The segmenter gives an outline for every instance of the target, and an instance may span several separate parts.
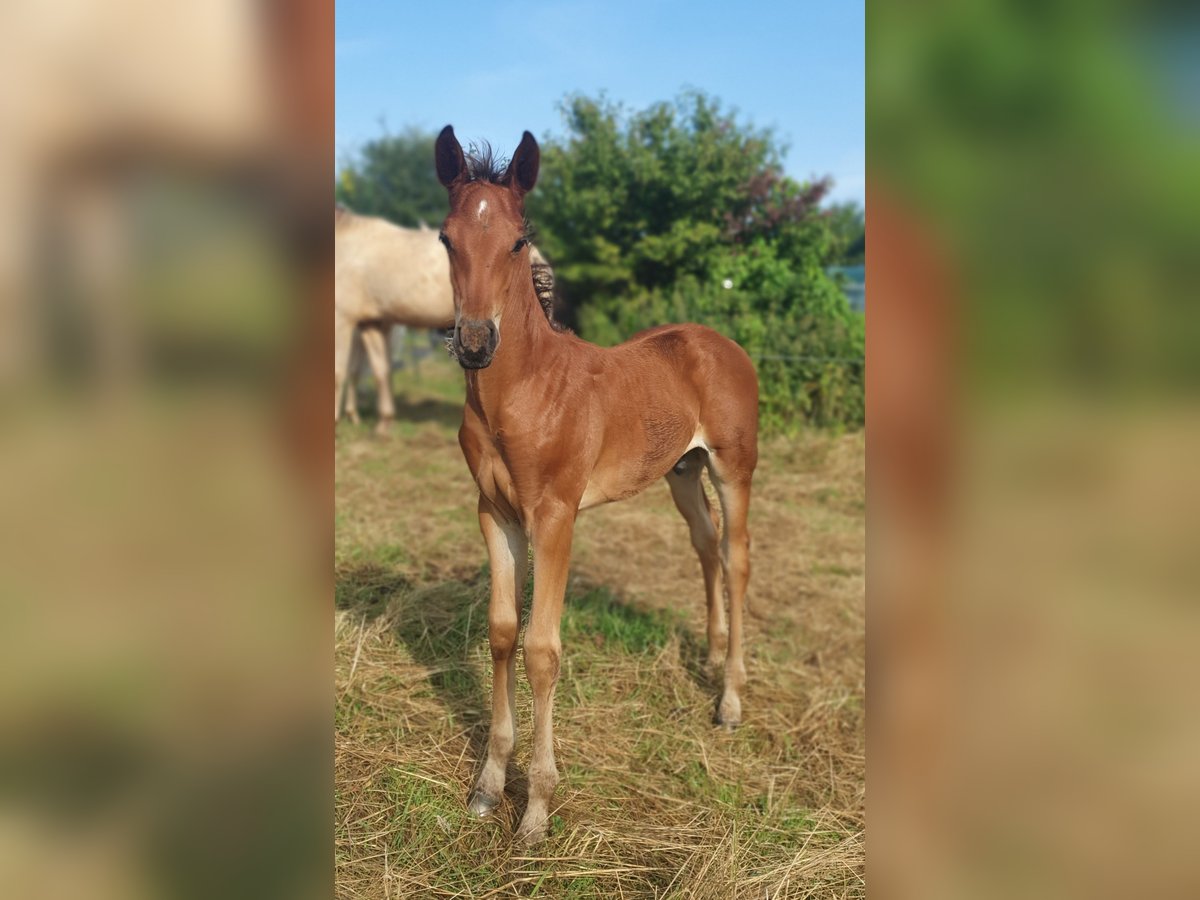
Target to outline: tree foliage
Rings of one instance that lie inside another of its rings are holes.
[[[538,232],[538,242],[554,264],[560,291],[581,334],[600,343],[617,343],[640,329],[667,322],[693,321],[711,326],[739,342],[753,357],[759,370],[764,426],[779,429],[802,423],[856,425],[863,421],[863,321],[823,270],[845,250],[820,204],[830,185],[824,180],[802,185],[782,173],[781,149],[770,132],[742,124],[707,95],[689,91],[672,103],[660,103],[632,114],[602,98],[573,97],[564,105],[567,138],[543,142],[540,184],[528,201],[529,215]]]
[[[750,353],[759,371],[763,424],[768,429],[785,429],[803,423],[856,426],[863,422],[863,323],[824,269],[847,260],[857,236],[861,245],[862,211],[856,206],[821,207],[830,182],[799,183],[783,174],[782,148],[770,131],[744,124],[704,93],[690,92],[634,113],[602,98],[572,97],[563,106],[566,136],[543,141],[539,185],[526,202],[538,245],[553,263],[566,318],[586,339],[612,345],[653,324],[690,321],[708,325],[736,340]],[[338,174],[336,198],[359,212],[380,215],[402,225],[437,224],[447,213],[447,199],[433,167],[434,135],[412,130],[370,141]]]
[[[831,205],[826,213],[833,236],[835,251],[835,261],[841,265],[862,265],[865,261],[865,214],[863,209],[857,202],[850,201]]]
[[[341,167],[335,186],[335,199],[359,213],[381,216],[399,225],[413,228],[422,222],[435,228],[449,212],[445,188],[438,181],[433,163],[435,136],[412,127],[397,135],[388,134],[365,143],[355,156]]]

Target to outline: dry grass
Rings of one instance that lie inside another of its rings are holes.
[[[863,895],[864,716],[864,496],[862,435],[813,434],[764,442],[752,505],[753,563],[746,641],[749,684],[743,695],[745,723],[730,735],[710,725],[718,686],[703,670],[703,593],[699,565],[666,488],[587,513],[579,519],[563,629],[564,659],[556,706],[556,750],[561,776],[552,836],[530,852],[513,846],[510,836],[523,808],[532,701],[518,665],[520,731],[506,799],[490,821],[470,819],[464,804],[486,738],[491,664],[486,644],[487,556],[475,519],[475,495],[457,446],[461,376],[440,360],[423,363],[422,386],[401,392],[401,420],[386,440],[342,424],[337,443],[336,837],[338,894],[342,897],[628,897],[760,898]]]

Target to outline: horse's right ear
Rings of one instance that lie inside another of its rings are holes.
[[[435,161],[437,173],[439,180],[445,187],[450,188],[464,180],[466,173],[466,165],[462,148],[455,135],[451,125],[447,125],[440,133],[435,143]]]
[[[529,131],[525,131],[518,147],[503,178],[503,182],[508,184],[520,197],[531,191],[536,183],[540,160],[540,152],[536,140]]]

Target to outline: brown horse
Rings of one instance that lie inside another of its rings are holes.
[[[488,620],[494,671],[493,711],[487,758],[471,796],[470,809],[480,816],[491,813],[504,792],[506,767],[515,746],[515,653],[530,540],[536,573],[530,622],[525,635],[525,666],[534,698],[534,745],[529,774],[529,801],[516,836],[531,843],[545,836],[557,776],[552,739],[553,696],[560,665],[560,624],[575,518],[582,509],[632,496],[665,476],[675,503],[689,525],[706,583],[710,663],[718,663],[726,630],[721,581],[728,587],[729,607],[723,690],[715,720],[730,727],[741,721],[739,691],[746,680],[742,652],[742,609],[749,572],[748,503],[757,454],[758,381],[750,358],[737,344],[698,324],[653,328],[616,347],[600,348],[550,326],[534,293],[523,210],[523,196],[534,187],[539,167],[539,146],[527,131],[507,168],[501,173],[489,155],[467,158],[449,125],[437,139],[435,155],[438,178],[448,189],[451,209],[439,235],[448,252],[455,307],[453,351],[466,373],[467,394],[459,442],[480,492],[478,510],[493,575]],[[699,478],[706,467],[724,511],[723,539]]]

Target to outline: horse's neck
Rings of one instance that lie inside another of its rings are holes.
[[[491,420],[499,410],[500,401],[513,387],[545,366],[548,354],[555,348],[555,334],[533,289],[531,277],[523,280],[527,290],[512,300],[503,311],[500,326],[500,340],[494,359],[489,367],[468,373],[467,391],[486,419]]]

